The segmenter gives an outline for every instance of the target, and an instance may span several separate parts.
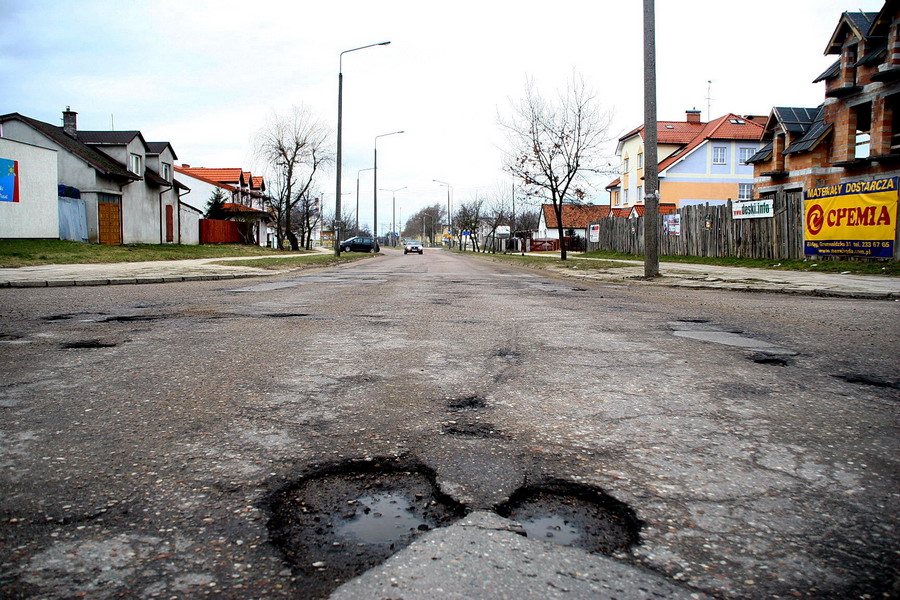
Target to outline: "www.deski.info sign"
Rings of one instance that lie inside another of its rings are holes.
[[[894,245],[898,204],[898,177],[869,181],[849,182],[810,189],[804,193],[805,225],[805,255],[830,255],[856,257],[891,258],[894,254]]]

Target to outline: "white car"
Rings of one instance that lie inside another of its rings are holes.
[[[415,240],[407,240],[404,245],[404,254],[415,252],[421,255],[423,254],[423,246],[419,241]]]

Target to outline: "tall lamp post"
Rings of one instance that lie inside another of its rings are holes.
[[[450,237],[450,247],[453,248],[453,241],[451,225],[452,225],[451,200],[451,191],[452,187],[449,183],[434,179],[433,181],[447,187],[447,204],[448,234]]]
[[[375,169],[372,167],[359,170],[357,175],[356,196],[356,221],[355,228],[357,232],[357,235],[359,235],[359,196],[360,176],[361,172]]]
[[[335,213],[336,231],[336,235],[339,239],[339,233],[341,217],[341,186],[342,140],[342,58],[344,54],[376,46],[381,46],[390,44],[390,40],[351,49],[341,52],[339,56],[339,79],[338,102],[337,141],[336,164],[336,209]],[[340,247],[338,243],[335,246],[335,256],[340,256]]]
[[[377,142],[378,138],[404,133],[405,132],[402,130],[375,136],[374,143],[374,156],[373,169],[374,183],[373,187],[374,191],[374,201],[373,205],[374,211],[373,221],[375,230],[374,235],[376,242],[378,238],[378,231],[377,208],[378,204],[377,199],[377,194],[378,190],[377,185]]]
[[[395,196],[396,192],[402,190],[407,189],[408,186],[404,186],[404,187],[391,190],[392,189],[383,189],[380,191],[387,191],[392,192],[392,226],[392,239],[391,246],[395,246],[396,235],[395,237],[397,221],[396,220],[396,200]]]

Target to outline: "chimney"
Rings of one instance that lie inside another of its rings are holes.
[[[686,111],[686,118],[687,122],[692,123],[701,123],[701,110],[691,109]]]
[[[77,137],[77,129],[76,122],[77,112],[71,111],[69,106],[67,106],[65,111],[63,111],[63,130],[69,135],[73,137]]]

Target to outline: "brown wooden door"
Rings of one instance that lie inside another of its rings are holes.
[[[108,245],[121,245],[122,241],[121,232],[121,204],[118,202],[108,202],[100,201],[98,205],[99,229],[99,240],[101,244]]]
[[[171,205],[166,205],[165,209],[166,221],[166,242],[174,242],[174,207]]]

